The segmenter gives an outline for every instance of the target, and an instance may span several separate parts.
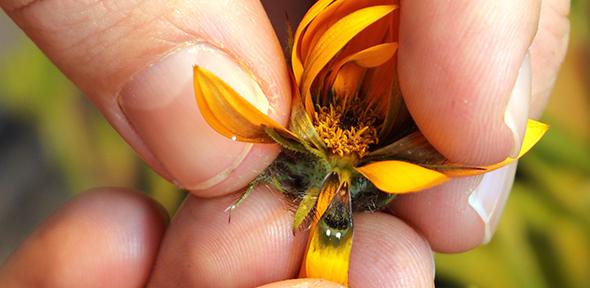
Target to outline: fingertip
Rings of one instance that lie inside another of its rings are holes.
[[[0,271],[0,282],[14,284],[14,288],[25,286],[32,287],[133,287],[145,285],[167,221],[165,211],[151,200],[137,192],[115,188],[100,188],[83,193],[69,202],[40,226],[11,256]]]
[[[286,209],[284,200],[281,196],[265,187],[258,187],[231,213],[231,222],[225,210],[236,200],[236,196],[229,196],[207,199],[198,198],[191,196],[184,203],[171,224],[163,244],[149,286],[154,287],[161,287],[171,283],[185,287],[252,287],[297,276],[305,243],[306,233],[298,233],[294,236],[292,230],[293,215]]]
[[[504,121],[519,71],[536,31],[539,11],[539,1],[482,1],[429,2],[425,1],[403,1],[401,12],[399,59],[400,84],[409,110],[423,134],[439,151],[452,161],[473,164],[489,164],[502,161],[513,152],[520,143],[517,138],[522,136],[523,121],[511,127]],[[519,119],[528,117],[528,100],[525,109],[518,109]],[[526,97],[530,99],[530,88]]]
[[[424,235],[434,251],[445,253],[455,253],[467,251],[480,245],[484,238],[484,231],[483,222],[468,203],[469,194],[480,184],[481,177],[468,177],[470,178],[454,179],[440,186],[418,193],[410,194],[399,197],[392,202],[392,212]]]
[[[234,193],[246,186],[257,176],[261,174],[264,170],[276,157],[280,152],[280,147],[272,144],[245,144],[245,148],[243,157],[237,165],[227,167],[223,170],[217,173],[196,185],[186,187],[194,196],[208,198],[222,196]],[[207,169],[205,163],[202,169]]]
[[[355,235],[351,259],[351,266],[349,275],[351,287],[434,287],[434,264],[432,252],[427,241],[409,226],[393,216],[384,213],[364,214],[355,215]]]
[[[503,209],[510,193],[516,169],[516,162],[488,173],[481,176],[456,178],[449,182],[431,189],[418,193],[399,196],[391,205],[391,211],[416,229],[421,232],[430,244],[434,251],[446,253],[455,253],[468,251],[490,241],[502,215]]]

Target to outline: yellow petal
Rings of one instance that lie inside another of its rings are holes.
[[[389,193],[398,194],[418,191],[430,188],[443,183],[450,179],[440,172],[407,162],[401,161],[391,160],[387,161],[374,162],[364,166],[355,169],[372,182],[376,187],[385,192]]]
[[[548,131],[549,127],[547,124],[537,121],[529,119],[527,125],[524,138],[523,139],[523,143],[521,149],[517,158],[521,157],[529,151],[544,135]]]
[[[273,143],[273,140],[265,133],[265,128],[273,129],[285,137],[296,139],[297,137],[263,113],[242,97],[238,93],[222,80],[202,67],[194,66],[194,87],[196,100],[202,115],[209,125],[219,133],[227,137],[238,141],[258,143]]]
[[[468,167],[460,167],[460,165],[451,165],[440,170],[445,174],[453,177],[462,176],[469,176],[482,174],[502,167],[521,157],[525,154],[539,141],[549,128],[548,125],[534,120],[528,119],[527,127],[521,148],[521,149],[517,158],[508,157],[504,161],[487,166],[470,168]]]
[[[306,103],[311,96],[310,93],[311,86],[316,77],[320,72],[349,41],[371,24],[386,16],[396,9],[396,5],[382,5],[378,6],[374,6],[358,10],[342,18],[327,30],[320,38],[310,53],[304,64],[305,69],[301,79],[301,90]]]
[[[302,264],[301,277],[325,279],[345,285],[348,285],[348,274],[353,237],[353,230],[351,201],[348,184],[337,181],[326,181],[321,193],[318,201],[318,205],[322,202],[322,198],[331,199],[328,207],[322,211],[321,216],[312,226],[308,240],[306,252]],[[323,198],[323,192],[328,192],[331,194]],[[324,187],[327,185],[331,187]],[[338,180],[337,176],[334,177]]]

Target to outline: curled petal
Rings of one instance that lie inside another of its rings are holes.
[[[336,95],[339,95],[345,99],[342,103],[348,103],[350,97],[356,94],[364,79],[363,75],[368,68],[375,68],[389,61],[394,55],[398,45],[397,43],[386,43],[376,45],[355,53],[347,57],[342,59],[334,66],[332,74],[333,78],[327,82],[332,83],[332,88]],[[382,83],[385,79],[381,79]]]
[[[356,95],[361,83],[362,83],[366,69],[363,68],[353,63],[346,65],[339,70],[332,85],[332,90],[338,97],[342,99],[342,103],[346,106],[347,103],[351,100],[352,96]]]
[[[309,107],[311,97],[310,92],[311,86],[316,77],[321,71],[338,53],[352,38],[369,26],[392,12],[396,9],[396,5],[380,5],[378,6],[373,6],[361,9],[351,13],[343,17],[339,20],[324,33],[313,48],[305,62],[300,84],[307,110],[311,114],[313,107]]]
[[[385,192],[395,194],[414,192],[430,188],[448,181],[450,178],[444,174],[434,170],[428,169],[418,165],[402,161],[389,160],[387,161],[374,162],[364,166],[355,169],[372,182],[376,187]]]
[[[377,67],[385,63],[392,58],[397,49],[398,45],[397,43],[385,43],[373,46],[366,49],[358,52],[345,58],[340,65],[336,65],[336,67],[340,67],[347,63],[353,62],[362,67],[366,68],[370,68]]]
[[[298,139],[295,135],[263,113],[242,97],[238,93],[222,80],[209,71],[200,66],[194,66],[194,87],[196,100],[202,115],[210,126],[219,133],[229,138],[239,141],[257,143],[274,143],[273,139],[265,132],[265,129],[271,129],[281,134],[281,136],[293,139]]]
[[[308,10],[304,17],[299,24],[295,33],[292,54],[292,66],[295,78],[297,83],[299,83],[303,72],[303,65],[300,53],[301,49],[299,47],[301,44],[301,39],[304,32],[312,21],[327,7],[336,0],[319,0]]]

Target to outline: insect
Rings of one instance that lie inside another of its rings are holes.
[[[399,194],[415,192],[438,185],[454,177],[477,175],[499,168],[515,160],[511,157],[494,165],[477,167],[451,162],[436,150],[419,131],[407,111],[398,85],[396,66],[398,6],[392,1],[320,0],[309,9],[296,30],[291,57],[292,79],[292,108],[288,127],[284,127],[259,111],[216,75],[201,67],[194,67],[195,96],[201,113],[213,129],[232,140],[256,143],[279,143],[283,150],[274,162],[250,184],[240,198],[230,209],[235,209],[258,184],[272,185],[296,205],[293,230],[309,229],[310,233],[300,276],[327,279],[347,285],[349,261],[353,240],[353,212],[358,211],[376,211],[383,208]],[[519,157],[525,153],[540,139],[547,129],[545,124],[530,120]]]

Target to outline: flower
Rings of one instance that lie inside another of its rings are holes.
[[[296,30],[291,57],[293,99],[289,127],[283,127],[259,111],[219,78],[202,67],[194,67],[195,96],[202,114],[211,127],[226,137],[239,141],[258,143],[279,143],[284,149],[269,168],[253,181],[241,198],[231,208],[235,208],[252,190],[255,185],[265,183],[273,185],[297,204],[293,230],[309,227],[310,233],[300,276],[327,279],[344,284],[348,284],[348,268],[353,236],[352,212],[360,210],[377,210],[385,206],[398,194],[420,191],[438,185],[455,177],[481,174],[503,166],[516,159],[510,158],[491,166],[475,167],[451,162],[433,148],[416,127],[407,111],[397,84],[396,60],[398,7],[394,0],[320,0],[309,9]],[[530,120],[519,157],[525,153],[540,139],[547,129],[545,124]]]

